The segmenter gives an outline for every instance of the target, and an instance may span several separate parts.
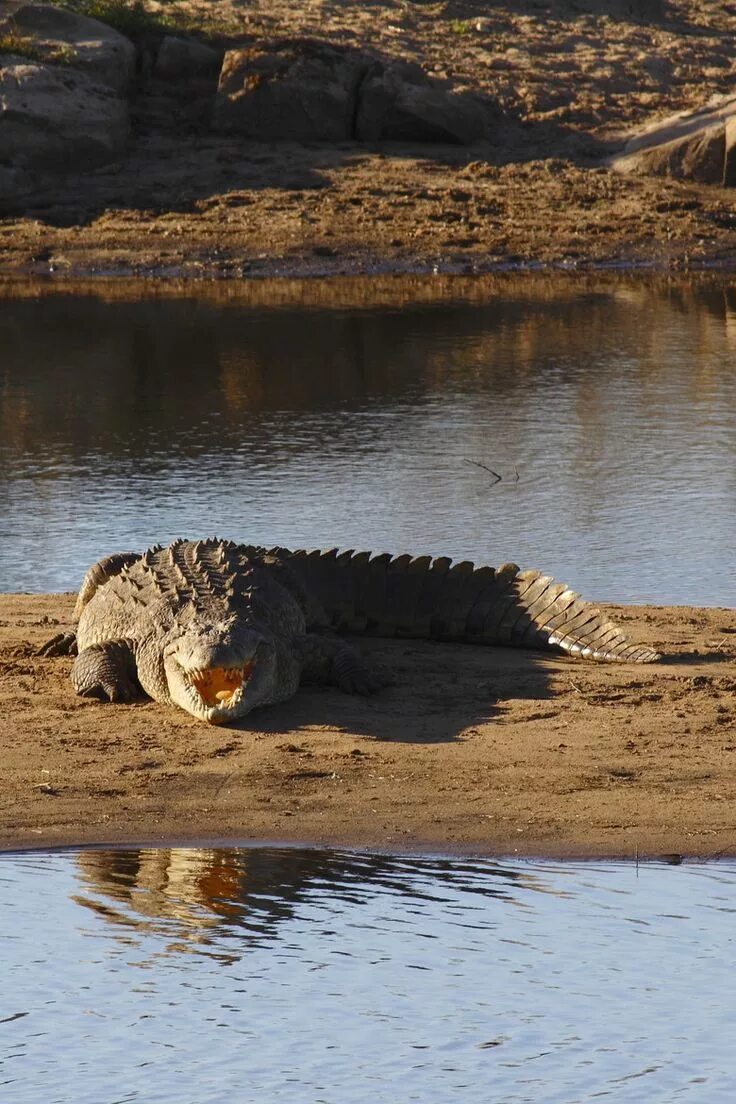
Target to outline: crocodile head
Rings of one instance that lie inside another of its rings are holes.
[[[250,712],[256,706],[267,703],[271,698],[276,680],[276,650],[273,640],[268,634],[249,627],[229,627],[217,628],[207,624],[193,623],[164,648],[163,664],[170,700],[197,718],[218,725],[227,724]]]

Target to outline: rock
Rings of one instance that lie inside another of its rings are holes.
[[[22,3],[10,5],[10,12],[4,19],[0,17],[0,32],[11,32],[29,40],[44,62],[62,63],[82,71],[87,77],[120,93],[126,92],[135,71],[136,51],[132,43],[124,36],[104,23],[49,4]]]
[[[173,36],[165,36],[162,41],[157,54],[154,69],[155,76],[171,80],[202,78],[216,75],[219,71],[223,60],[223,52],[193,39],[185,39]]]
[[[736,187],[736,115],[726,119],[724,131],[724,156],[723,185],[729,187]]]
[[[29,175],[21,170],[0,164],[0,211],[3,212],[14,209],[23,198],[30,190],[31,184]]]
[[[0,163],[15,168],[45,168],[65,171],[102,164],[118,155],[123,149],[128,136],[129,126],[127,103],[114,94],[111,89],[93,81],[83,74],[70,68],[32,63],[17,58],[0,68]]]
[[[340,47],[310,39],[278,41],[256,47],[228,51],[225,55],[216,98],[215,128],[262,141],[279,140],[333,142],[343,140],[472,143],[485,135],[485,114],[478,100],[469,95],[456,95],[431,80],[418,66],[400,61],[383,61],[351,47]]]
[[[258,141],[282,140],[330,142],[346,140],[352,136],[354,107],[357,87],[366,64],[358,52],[307,39],[226,51],[221,72],[215,106],[215,128],[222,131],[232,131]]]
[[[471,144],[485,136],[485,116],[479,102],[469,95],[455,95],[433,84],[418,65],[398,61],[387,64],[376,62],[361,81],[356,115],[355,138],[365,141],[386,140],[459,144]]]
[[[736,96],[722,96],[713,98],[706,107],[697,112],[672,116],[642,130],[631,138],[620,152],[610,159],[609,164],[618,171],[629,173],[660,175],[703,183],[736,186]]]

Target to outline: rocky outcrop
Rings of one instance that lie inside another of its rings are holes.
[[[385,63],[378,61],[368,69],[360,84],[355,116],[355,138],[364,141],[386,140],[459,144],[471,144],[484,136],[485,118],[480,103],[470,95],[457,95],[435,85],[418,65],[400,61]]]
[[[251,48],[230,50],[225,54],[215,103],[215,128],[221,131],[235,132],[254,140],[332,141],[344,140],[352,136],[356,94],[363,70],[361,53],[351,49],[336,48],[326,43],[306,39]]]
[[[193,39],[187,39],[175,36],[165,36],[162,40],[157,53],[153,70],[156,77],[167,80],[184,80],[216,78],[222,64],[223,52]]]
[[[130,41],[106,24],[51,5],[15,1],[4,6],[0,18],[0,31],[18,54],[0,53],[0,163],[4,171],[0,197],[7,204],[29,187],[28,170],[68,171],[98,166],[121,154],[129,134],[129,110],[125,97],[135,70],[136,50]]]
[[[618,171],[629,173],[659,175],[709,184],[736,186],[736,96],[722,96],[711,100],[701,111],[672,116],[648,127],[633,135],[621,151],[610,160],[610,165]]]
[[[73,67],[98,84],[108,87],[120,95],[127,90],[135,70],[136,58],[135,48],[129,40],[111,27],[101,22],[49,4],[22,3],[12,5],[5,18],[0,17],[0,32],[8,33],[32,44],[34,58],[42,62],[59,63]]]
[[[225,55],[216,99],[215,129],[262,141],[281,140],[331,142],[343,140],[471,143],[485,136],[485,114],[478,100],[469,95],[459,96],[429,78],[418,66],[396,61],[385,62],[359,50],[308,39],[283,40],[247,49],[230,50]]]
[[[69,170],[99,165],[118,155],[125,145],[129,128],[127,103],[116,95],[110,88],[91,80],[82,73],[68,68],[27,62],[20,58],[9,58],[0,69],[0,164],[11,168]]]

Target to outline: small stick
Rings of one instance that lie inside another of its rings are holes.
[[[502,480],[502,476],[497,473],[484,464],[479,462],[464,458],[463,462],[470,465],[476,466],[486,471],[494,477],[494,485]]]

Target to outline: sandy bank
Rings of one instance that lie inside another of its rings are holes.
[[[253,714],[249,728],[214,729],[148,700],[131,706],[103,704],[75,697],[68,679],[69,660],[35,658],[32,650],[60,626],[69,626],[73,600],[69,595],[1,595],[0,600],[0,735],[4,751],[0,845],[6,848],[81,843],[192,840],[280,840],[387,848],[558,856],[711,855],[736,852],[734,757],[736,750],[736,610],[609,606],[635,638],[665,652],[665,661],[652,666],[596,665],[513,649],[489,649],[408,641],[362,641],[361,647],[396,670],[398,684],[369,699],[350,698],[334,690],[307,688],[289,703]]]

